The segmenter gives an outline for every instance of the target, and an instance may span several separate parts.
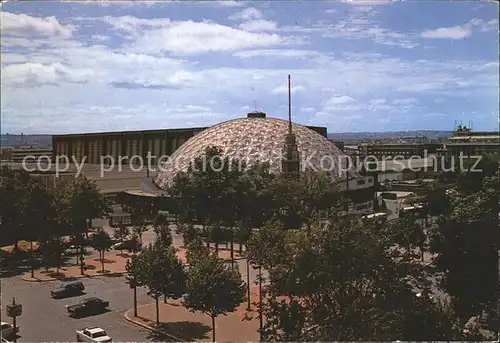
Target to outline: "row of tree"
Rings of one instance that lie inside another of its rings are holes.
[[[156,300],[156,323],[160,322],[159,300],[162,296],[166,303],[169,299],[176,299],[183,298],[183,305],[192,311],[199,311],[210,316],[212,321],[212,338],[215,343],[216,328],[215,323],[217,317],[233,311],[245,300],[245,285],[239,272],[226,264],[214,253],[204,246],[199,239],[192,241],[188,247],[187,259],[188,265],[184,264],[176,254],[177,250],[172,244],[172,238],[168,225],[162,223],[154,228],[158,236],[156,241],[145,248],[138,254],[134,255],[131,260],[127,261],[126,268],[128,275],[127,280],[134,292],[136,298],[136,287],[146,287],[148,295]],[[134,298],[134,307],[136,312],[136,300]]]
[[[64,182],[59,183],[56,187],[48,188],[24,170],[13,170],[3,166],[0,177],[1,210],[2,245],[14,244],[14,252],[19,251],[18,243],[23,240],[30,242],[33,252],[33,242],[38,242],[44,260],[49,264],[60,266],[63,252],[68,245],[73,245],[77,246],[82,257],[85,245],[95,244],[99,246],[102,239],[89,240],[89,232],[92,227],[92,220],[96,218],[102,218],[108,215],[111,210],[106,198],[100,192],[95,183],[83,176]],[[70,237],[70,242],[64,242],[61,237]],[[83,258],[80,259],[83,267]]]

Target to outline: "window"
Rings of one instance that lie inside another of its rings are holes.
[[[364,180],[358,180],[357,183],[357,185],[363,185],[367,182]]]
[[[368,178],[368,183],[371,184],[373,183],[373,179],[371,177],[369,180]]]

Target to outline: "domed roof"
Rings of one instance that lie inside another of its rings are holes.
[[[154,183],[160,188],[166,190],[178,172],[187,170],[196,158],[202,155],[208,146],[216,146],[222,150],[223,157],[228,157],[243,161],[250,166],[258,162],[269,162],[271,172],[281,172],[285,141],[285,136],[288,132],[288,121],[274,118],[262,118],[255,117],[236,119],[220,123],[204,130],[188,140],[175,151],[159,170]],[[293,123],[292,130],[295,135],[301,160],[300,171],[309,169],[330,171],[335,182],[346,178],[346,172],[339,172],[338,167],[342,160],[343,153],[330,141],[325,137],[307,127]],[[350,178],[359,177],[358,173],[350,171]]]

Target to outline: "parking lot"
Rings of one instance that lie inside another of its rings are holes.
[[[6,317],[5,306],[12,302],[12,298],[16,296],[16,302],[23,305],[23,315],[17,318],[17,324],[20,328],[18,342],[67,341],[76,341],[76,330],[91,326],[99,326],[106,330],[114,341],[143,342],[152,340],[150,332],[125,321],[123,317],[124,312],[133,307],[133,298],[132,291],[126,283],[124,277],[113,277],[82,279],[86,287],[86,294],[81,296],[56,300],[50,297],[50,290],[59,285],[59,281],[40,283],[26,282],[17,277],[2,279],[1,306],[1,321],[12,322],[12,318]],[[97,315],[76,319],[70,318],[66,312],[65,305],[75,304],[86,296],[96,296],[110,302],[111,311]],[[138,290],[138,304],[152,303],[152,299],[147,296],[144,290]],[[155,341],[163,340],[155,336]],[[165,336],[164,340],[168,340]]]

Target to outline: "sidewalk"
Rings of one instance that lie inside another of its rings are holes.
[[[22,276],[23,281],[38,282],[45,282],[58,280],[62,281],[66,281],[81,278],[85,278],[103,276],[122,276],[125,272],[125,264],[130,255],[124,254],[122,257],[120,254],[113,251],[105,254],[104,273],[102,271],[102,265],[99,258],[85,259],[86,270],[84,271],[84,275],[81,275],[80,266],[75,264],[59,268],[59,273],[57,273],[57,269],[51,267],[48,271],[44,268],[35,270],[33,279],[30,271]]]
[[[35,270],[33,279],[31,276],[31,272],[25,273],[22,277],[23,281],[38,282],[44,282],[60,280],[61,281],[65,281],[82,278],[109,276],[120,276],[126,273],[125,266],[128,259],[132,258],[132,254],[126,253],[124,251],[123,255],[116,251],[113,251],[105,253],[104,274],[102,271],[102,266],[100,260],[97,258],[86,259],[85,264],[87,268],[82,276],[79,264],[67,265],[60,268],[58,274],[56,268],[50,268],[48,271],[44,268]],[[186,262],[186,250],[183,248],[178,248],[177,255],[185,264]],[[230,260],[230,251],[224,250],[219,250],[219,257],[225,260]],[[242,257],[235,250],[234,255],[235,260],[241,259]]]
[[[200,312],[191,312],[182,305],[180,300],[169,300],[167,304],[160,301],[159,307],[160,319],[160,324],[156,325],[156,307],[155,303],[141,306],[138,307],[138,317],[133,317],[133,309],[127,311],[124,316],[126,320],[135,324],[153,331],[170,337],[176,341],[201,342],[211,341],[212,337],[212,327],[211,318],[207,315]],[[220,316],[216,318],[216,340],[219,342],[259,342],[259,336],[258,330],[259,326],[258,316],[255,311],[247,312],[247,302],[245,302],[237,308],[235,312],[229,313],[225,316]],[[258,300],[257,288],[253,286],[251,294],[251,301],[254,302]],[[244,320],[248,315],[252,318],[250,321]]]

